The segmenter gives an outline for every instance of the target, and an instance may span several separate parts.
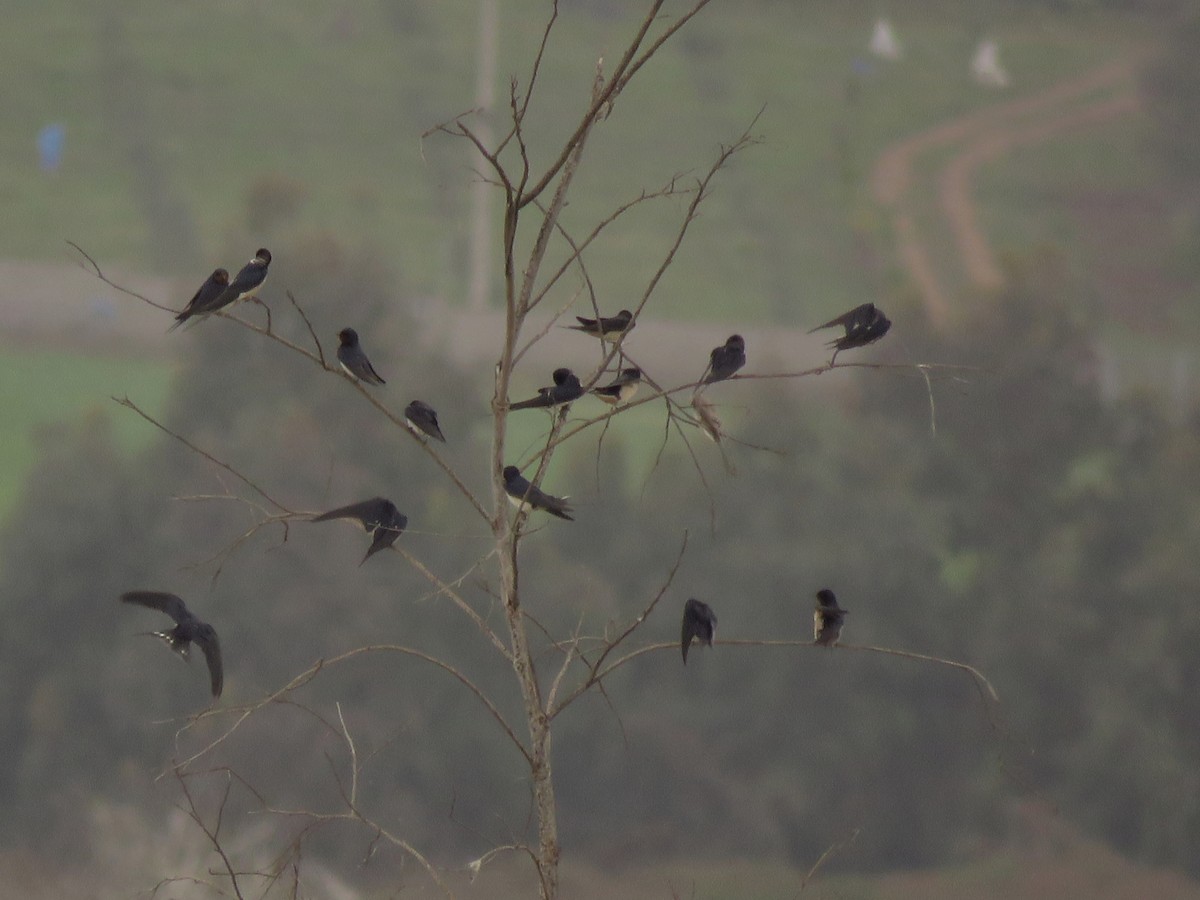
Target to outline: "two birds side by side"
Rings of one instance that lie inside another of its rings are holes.
[[[272,256],[268,249],[260,248],[249,262],[245,264],[231,282],[227,269],[217,268],[200,287],[182,311],[175,316],[175,321],[169,330],[173,330],[194,317],[204,317],[244,299],[252,297],[266,280]]]
[[[357,331],[347,326],[338,333],[339,345],[336,355],[342,368],[352,380],[374,385],[382,385],[387,383],[377,372],[362,347]],[[414,433],[419,432],[445,444],[446,440],[440,428],[436,411],[428,404],[421,400],[414,400],[406,407],[404,412],[406,423]]]
[[[711,606],[692,597],[685,602],[681,632],[681,648],[683,661],[686,666],[690,646],[694,639],[700,645],[712,646],[717,626],[717,618]],[[848,610],[840,607],[833,591],[826,588],[817,592],[813,621],[813,645],[831,647],[837,645]]]

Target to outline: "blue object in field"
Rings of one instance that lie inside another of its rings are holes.
[[[41,128],[37,138],[37,145],[41,170],[50,172],[57,171],[61,164],[65,142],[65,126],[60,123],[53,123]]]

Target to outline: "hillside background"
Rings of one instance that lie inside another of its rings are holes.
[[[549,630],[597,632],[640,609],[661,583],[688,528],[685,564],[645,637],[672,641],[686,596],[713,604],[725,637],[805,637],[815,589],[830,585],[852,611],[844,639],[955,658],[985,671],[1002,699],[990,708],[960,672],[872,654],[736,648],[643,658],[562,721],[556,748],[567,891],[578,897],[1138,897],[1200,897],[1200,407],[1200,61],[1200,6],[1183,0],[1051,0],[881,3],[717,0],[662,51],[595,133],[563,224],[582,233],[620,202],[705,167],[752,122],[761,141],[721,174],[698,222],[626,346],[664,384],[691,381],[729,332],[746,334],[751,372],[800,371],[827,358],[811,327],[870,299],[895,323],[884,342],[838,362],[946,363],[962,369],[847,369],[790,382],[739,381],[710,392],[730,433],[773,452],[699,446],[707,489],[675,441],[656,468],[663,414],[650,404],[560,456],[545,485],[575,500],[578,522],[550,524],[526,543],[527,603]],[[418,395],[439,409],[450,461],[481,487],[501,294],[494,252],[491,296],[470,298],[471,191],[479,170],[466,145],[428,130],[476,105],[479,3],[454,0],[171,3],[18,0],[0,33],[7,102],[0,133],[0,342],[0,872],[6,897],[131,896],[214,864],[203,837],[177,810],[178,785],[161,773],[183,718],[206,705],[204,677],[133,633],[159,624],[116,604],[124,589],[175,590],[219,629],[226,653],[226,705],[254,702],[319,659],[375,640],[398,640],[445,656],[484,683],[505,676],[418,574],[390,553],[356,570],[363,538],[349,528],[267,530],[215,560],[251,520],[239,503],[180,499],[227,492],[218,472],[109,398],[126,396],[301,508],[315,511],[383,492],[410,516],[406,547],[448,578],[486,552],[489,538],[415,448],[379,423],[351,391],[220,320],[166,335],[169,316],[109,288],[78,265],[75,241],[114,279],[177,309],[216,265],[236,270],[262,245],[275,254],[264,297],[284,331],[303,336],[283,293],[293,291],[323,336],[358,327],[396,409]],[[403,661],[370,658],[314,680],[303,701],[328,713],[339,701],[364,748],[374,809],[449,868],[524,830],[527,804],[512,755],[457,684]],[[562,0],[529,130],[532,158],[545,161],[577,119],[598,59],[618,52],[644,8],[634,0]],[[315,722],[283,709],[245,730],[220,759],[292,807],[336,802],[327,754],[340,746]],[[588,252],[588,270],[604,308],[634,303],[668,245],[684,200],[642,206]],[[313,850],[311,896],[382,897],[397,889],[398,858],[360,863],[370,835],[331,832]],[[547,2],[499,0],[496,83],[501,119],[510,77],[524,80],[550,10]],[[531,392],[555,364],[588,365],[595,346],[557,328],[517,375]],[[981,85],[969,65],[982,39],[997,40],[1008,86]],[[238,848],[262,860],[287,834],[247,817]],[[904,47],[899,60],[875,57],[867,45],[882,14]],[[46,126],[62,127],[62,158],[49,167],[37,144]],[[513,448],[533,446],[545,423],[513,417]],[[546,302],[549,309],[586,304],[572,276]],[[838,848],[805,888],[804,875],[831,845]],[[477,895],[503,896],[504,868]]]

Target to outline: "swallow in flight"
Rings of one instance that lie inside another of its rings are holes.
[[[201,621],[188,610],[183,600],[174,594],[148,591],[130,591],[122,594],[120,598],[123,602],[136,604],[165,613],[177,624],[169,631],[144,633],[161,639],[184,660],[190,660],[190,649],[193,642],[202,649],[209,669],[211,692],[214,699],[220,697],[223,687],[223,672],[220,646],[216,632],[212,626]]]

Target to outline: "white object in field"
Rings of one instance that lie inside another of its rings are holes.
[[[971,63],[971,72],[976,81],[986,86],[1000,88],[1008,86],[1010,82],[1010,76],[999,60],[999,48],[997,42],[991,39],[985,39],[980,42]]]
[[[899,60],[902,55],[902,48],[889,21],[883,17],[876,21],[869,45],[870,52],[881,58],[891,60]]]

